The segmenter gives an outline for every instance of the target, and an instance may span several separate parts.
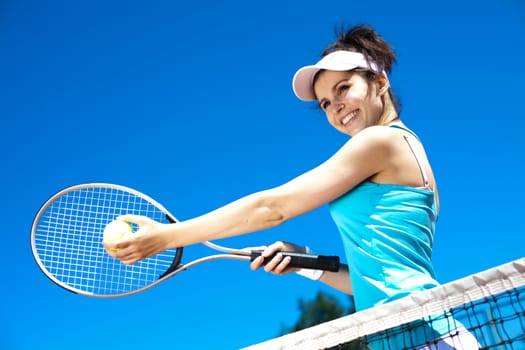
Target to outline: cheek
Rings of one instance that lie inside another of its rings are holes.
[[[354,103],[367,103],[371,96],[371,94],[369,94],[369,90],[367,85],[365,84],[361,84],[357,85],[353,88],[349,90],[346,96],[347,101]]]
[[[362,109],[366,109],[369,104],[370,106],[370,99],[368,95],[367,97],[366,91],[356,91],[354,92],[349,92],[346,99],[347,104],[352,107],[352,106],[358,108]]]
[[[360,95],[357,91],[349,90],[344,97],[344,100],[341,102],[350,103],[354,103],[360,99]]]
[[[383,109],[383,105],[382,96],[377,95],[375,89],[371,89],[366,91],[365,90],[365,94],[361,96],[362,100],[362,103],[367,107],[364,107],[374,114],[378,112],[380,113]]]

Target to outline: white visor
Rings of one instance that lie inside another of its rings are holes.
[[[293,78],[293,89],[296,96],[303,101],[314,101],[316,98],[313,87],[313,81],[315,76],[320,70],[341,71],[348,71],[357,68],[364,68],[379,73],[383,70],[374,62],[368,63],[364,55],[360,53],[351,51],[339,50],[340,51],[335,51],[325,56],[314,65],[305,66],[299,69],[295,74]]]

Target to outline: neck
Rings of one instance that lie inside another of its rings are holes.
[[[389,125],[393,123],[400,122],[401,122],[400,119],[399,115],[395,109],[393,104],[390,98],[386,97],[384,100],[384,104],[383,111],[382,115],[378,124],[381,125]]]

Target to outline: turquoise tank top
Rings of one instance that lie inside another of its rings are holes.
[[[415,292],[438,286],[431,260],[434,231],[438,216],[435,194],[428,186],[428,178],[417,155],[414,151],[409,139],[405,136],[408,145],[411,149],[420,168],[424,186],[419,188],[393,184],[379,184],[365,181],[329,204],[330,213],[340,232],[343,241],[350,274],[356,311],[358,311],[401,298]],[[412,330],[406,333],[401,326],[398,330],[391,330],[391,337],[386,339],[372,335],[368,337],[368,348],[373,349],[398,349],[403,343],[411,348],[415,348],[429,340],[448,335],[452,332],[463,327],[460,321],[443,314],[429,316],[411,323],[404,328]],[[397,126],[391,126],[402,129],[413,134],[410,130]]]
[[[417,188],[392,184],[379,184],[366,181],[330,203],[329,208],[332,217],[340,232],[344,246],[350,273],[356,311],[365,309],[403,297],[413,292],[431,288],[438,285],[431,260],[432,248],[435,226],[438,216],[434,192],[427,187]],[[426,176],[419,160],[414,152],[426,183]],[[409,147],[411,142],[406,137]]]

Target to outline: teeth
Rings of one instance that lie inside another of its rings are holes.
[[[353,112],[343,118],[341,122],[343,125],[348,123],[354,116],[355,118],[355,116],[357,112]]]

